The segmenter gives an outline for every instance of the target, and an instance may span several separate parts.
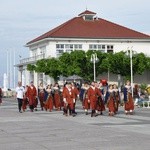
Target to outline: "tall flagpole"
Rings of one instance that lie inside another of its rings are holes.
[[[12,62],[11,53],[11,49],[10,51],[10,65],[9,70],[10,68],[9,73],[10,71],[9,75],[10,73],[9,80],[10,83],[9,84],[11,89],[12,85],[12,64],[11,60]]]
[[[14,75],[13,78],[14,76],[13,82],[14,80],[14,85],[13,86],[15,90],[15,85],[16,79],[15,81],[16,77],[16,73],[15,70],[16,72],[15,64],[15,50],[13,51],[14,53],[13,52],[14,56],[13,58],[14,58],[13,62],[14,64],[13,68],[14,70]]]
[[[6,82],[6,86],[8,90],[9,86],[9,58],[8,54],[9,54],[7,49],[7,59],[6,57],[7,61],[7,66],[6,75],[6,79],[7,81]]]
[[[9,88],[9,53],[7,49],[7,88]]]

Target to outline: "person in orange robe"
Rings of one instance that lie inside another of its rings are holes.
[[[125,114],[131,114],[132,116],[134,109],[134,103],[132,95],[132,88],[130,84],[130,81],[128,80],[127,79],[126,84],[124,88],[124,104]]]
[[[97,110],[96,108],[97,114],[103,115],[103,111],[105,111],[104,97],[104,89],[102,83],[98,83],[100,84],[97,84],[97,86],[100,91],[102,95],[103,96],[99,96],[98,98],[97,105]]]
[[[32,113],[35,107],[35,110],[37,110],[37,103],[38,105],[37,96],[37,92],[35,86],[33,84],[33,80],[32,82],[31,80],[30,85],[27,90],[27,97],[29,101],[29,106]]]
[[[114,84],[113,87],[114,94],[115,102],[115,113],[119,112],[118,111],[118,109],[120,101],[120,95],[119,90],[116,84]]]
[[[70,84],[72,85],[72,89],[75,95],[75,99],[74,108],[72,113],[77,114],[75,110],[75,109],[77,98],[79,98],[79,90],[77,88],[75,83],[73,82]]]
[[[50,85],[48,85],[45,91],[45,102],[43,103],[45,103],[44,107],[46,111],[49,109],[50,113],[53,109],[53,101],[52,90],[52,86]]]
[[[28,102],[29,104],[27,97],[27,93],[28,85],[26,85],[25,89],[25,93],[23,99],[22,108],[24,112],[27,108]]]
[[[86,82],[85,82],[83,87],[81,88],[84,90],[83,95],[83,101],[84,105],[83,103],[84,107],[84,110],[86,115],[88,115],[88,111],[90,108],[90,102],[88,98],[88,94],[89,84]]]
[[[58,83],[55,83],[55,86],[53,88],[54,92],[53,90],[54,96],[54,102],[56,110],[60,110],[61,106],[61,104],[60,97],[61,99],[60,94],[60,89]]]
[[[92,118],[93,116],[96,117],[97,116],[96,111],[96,106],[98,98],[98,96],[102,96],[101,92],[100,91],[96,86],[96,83],[94,82],[92,82],[90,88],[88,90],[88,98],[90,102],[90,106],[92,110],[91,115]]]
[[[0,106],[2,102],[2,89],[0,87]]]
[[[43,112],[44,102],[44,98],[45,92],[45,88],[44,88],[42,83],[41,82],[38,88],[38,96],[40,103],[41,109]]]
[[[75,100],[75,95],[73,90],[71,86],[71,83],[67,83],[67,84],[64,89],[63,94],[64,107],[64,111],[66,116],[68,115],[68,111],[71,110],[71,112],[73,112]],[[77,115],[73,113],[72,114],[73,117]]]
[[[115,105],[115,100],[113,86],[111,83],[108,87],[108,89],[106,93],[105,100],[106,103],[109,111],[109,116],[114,116],[116,110]]]

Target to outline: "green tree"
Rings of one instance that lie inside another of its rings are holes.
[[[108,63],[110,68],[110,72],[114,73],[115,74],[119,74],[124,77],[129,78],[131,73],[130,66],[130,60],[129,56],[126,55],[124,51],[113,54],[108,55]],[[132,61],[133,67],[132,66],[133,70],[133,75],[137,74],[141,74],[140,75],[144,73],[144,71],[148,68],[147,64],[148,62],[148,58],[142,53],[138,53],[140,54],[133,55]]]
[[[27,66],[27,70],[31,71],[35,71],[36,66],[32,64],[28,64]]]

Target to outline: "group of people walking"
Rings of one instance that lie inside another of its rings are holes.
[[[32,81],[29,86],[23,87],[20,82],[18,82],[18,86],[16,89],[16,95],[18,102],[18,107],[20,114],[21,112],[26,110],[29,105],[30,112],[37,111],[37,107],[39,103],[41,110],[50,111],[50,112],[54,110],[60,111],[62,110],[64,116],[72,115],[73,117],[77,115],[76,109],[76,103],[78,99],[82,102],[82,106],[86,115],[91,114],[91,117],[95,117],[98,115],[102,115],[104,110],[108,109],[108,115],[110,116],[114,116],[118,111],[119,105],[121,102],[120,96],[120,92],[118,89],[116,84],[104,85],[100,82],[101,83],[95,82],[90,82],[92,83],[85,82],[81,88],[78,88],[74,82],[71,82],[65,83],[63,87],[60,87],[58,83],[56,83],[53,85],[47,85],[45,88],[41,82],[37,90]],[[125,114],[133,114],[134,106],[134,104],[132,96],[132,89],[130,83],[130,81],[127,81],[125,86],[124,87],[123,91],[124,99],[124,108]]]

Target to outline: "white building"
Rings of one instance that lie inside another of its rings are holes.
[[[38,37],[27,43],[26,46],[29,48],[30,54],[29,58],[27,58],[20,60],[20,64],[17,65],[20,69],[21,74],[20,74],[19,79],[20,81],[22,73],[25,78],[25,83],[28,84],[32,79],[36,86],[40,80],[45,80],[43,81],[50,83],[54,81],[43,74],[34,73],[26,70],[27,64],[34,64],[38,60],[43,58],[54,57],[58,57],[64,52],[70,52],[74,50],[95,50],[109,53],[110,52],[118,52],[122,50],[126,50],[131,48],[137,52],[137,53],[142,52],[150,56],[150,36],[136,31],[117,24],[111,22],[101,18],[96,17],[96,13],[87,10],[82,13],[57,27]],[[134,79],[135,82],[140,81],[147,83],[150,82],[150,76],[148,72],[145,72],[144,76],[136,76]],[[110,75],[109,79],[117,80],[116,76]]]

